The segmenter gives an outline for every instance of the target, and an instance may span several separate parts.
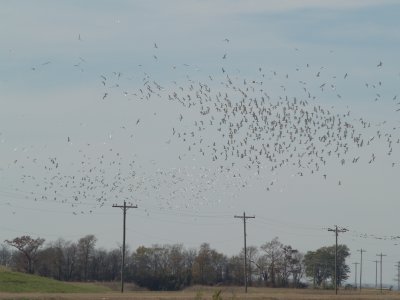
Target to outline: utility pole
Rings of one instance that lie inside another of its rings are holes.
[[[315,262],[314,260],[313,265],[313,289],[315,289],[316,277]]]
[[[357,265],[360,263],[357,262],[352,263],[355,265],[355,287],[357,290]]]
[[[376,266],[376,270],[375,274],[376,272],[375,277],[375,289],[377,289],[377,275],[378,271],[377,273],[378,267],[378,262],[380,261],[376,260],[372,262],[375,262]]]
[[[387,256],[381,253],[376,255],[379,256],[380,256],[380,290],[382,294],[382,257],[385,256]]]
[[[361,293],[362,285],[362,262],[363,252],[366,252],[366,250],[361,248],[362,249],[360,249],[356,251],[360,252],[361,256],[360,265],[360,291]]]
[[[395,266],[397,267],[398,274],[397,272],[398,291],[400,291],[400,262],[399,260]]]
[[[126,202],[125,200],[123,205],[119,205],[115,204],[111,206],[114,207],[121,208],[123,211],[123,236],[122,255],[121,274],[121,293],[125,292],[124,291],[124,277],[125,257],[125,247],[126,227],[126,211],[130,208],[136,208],[139,206],[135,205],[127,205]]]
[[[255,216],[246,216],[245,212],[243,212],[243,216],[239,216],[235,215],[234,218],[238,218],[243,219],[244,231],[244,273],[245,289],[245,293],[247,293],[248,280],[247,279],[247,255],[246,236],[246,220],[249,218],[255,218]]]
[[[335,294],[339,293],[338,292],[337,275],[337,271],[338,251],[338,235],[339,233],[343,233],[348,231],[348,229],[344,228],[338,228],[337,224],[333,226],[335,227],[334,229],[330,228],[326,229],[329,231],[335,232],[336,241],[335,246],[335,281],[334,279],[335,285]]]

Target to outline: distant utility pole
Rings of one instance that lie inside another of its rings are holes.
[[[363,252],[366,252],[366,250],[361,248],[362,249],[360,249],[356,251],[360,252],[361,256],[360,263],[360,291],[361,293],[362,285],[362,262]]]
[[[357,290],[357,265],[360,263],[357,262],[352,263],[355,265],[355,287]]]
[[[378,271],[377,273],[378,267],[378,262],[380,261],[376,260],[372,262],[375,262],[376,266],[375,279],[375,289],[377,289],[377,277]]]
[[[315,290],[316,278],[316,273],[315,266],[316,264],[314,260],[313,262],[313,287]]]
[[[337,258],[338,250],[338,235],[339,233],[343,233],[348,231],[348,229],[344,228],[338,228],[337,224],[333,226],[335,227],[334,229],[330,228],[326,229],[329,231],[335,232],[336,241],[335,246],[335,281],[334,279],[335,285],[335,291],[336,295],[338,293],[337,274],[337,264],[338,256]]]
[[[382,294],[382,257],[387,255],[381,253],[379,254],[376,255],[379,256],[380,256],[380,290]]]
[[[245,289],[245,293],[247,293],[248,280],[247,279],[247,255],[246,236],[246,220],[249,218],[255,218],[255,216],[246,216],[245,212],[243,212],[243,216],[239,216],[235,215],[234,218],[238,218],[243,219],[244,231],[244,273]]]
[[[400,262],[399,260],[395,266],[397,267],[398,274],[397,272],[398,291],[400,291]]]
[[[127,205],[126,202],[125,200],[123,205],[119,205],[115,204],[111,206],[114,207],[121,208],[123,211],[123,238],[122,255],[121,274],[121,293],[125,292],[124,291],[124,277],[125,257],[125,247],[126,227],[126,211],[130,208],[136,208],[139,206],[135,205]]]

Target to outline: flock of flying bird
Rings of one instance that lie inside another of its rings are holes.
[[[93,156],[93,146],[87,145],[79,148],[80,162],[66,162],[54,155],[43,161],[28,156],[25,162],[14,161],[14,165],[26,165],[28,159],[31,165],[42,169],[43,177],[30,173],[25,166],[21,179],[32,198],[36,201],[54,201],[71,205],[75,214],[92,213],[95,209],[119,200],[130,201],[133,192],[137,199],[145,204],[147,199],[158,199],[157,206],[161,209],[197,208],[202,205],[212,205],[216,203],[213,197],[224,198],[228,193],[231,198],[254,178],[269,180],[264,182],[265,190],[270,191],[276,184],[277,173],[283,169],[294,170],[294,175],[301,176],[312,174],[328,180],[330,164],[374,164],[381,156],[396,157],[392,151],[398,151],[400,140],[396,126],[386,126],[386,122],[374,123],[361,116],[357,116],[343,103],[345,96],[339,91],[352,74],[346,73],[340,76],[331,73],[325,68],[304,64],[294,68],[293,74],[274,70],[265,71],[261,66],[250,76],[242,75],[239,70],[231,71],[226,61],[229,57],[227,53],[221,56],[221,66],[218,72],[198,80],[198,74],[187,74],[183,81],[159,82],[145,71],[133,88],[123,81],[126,76],[120,72],[99,75],[99,83],[102,89],[98,102],[113,101],[119,95],[124,99],[150,104],[160,101],[173,108],[176,122],[170,129],[170,135],[163,141],[167,146],[179,149],[176,157],[178,164],[182,162],[187,165],[164,169],[159,167],[156,159],[145,165],[135,153],[128,155],[112,148]],[[366,83],[364,88],[371,91],[371,102],[383,101],[383,82],[379,81]],[[395,111],[400,111],[397,95],[390,95]],[[182,68],[189,73],[189,65],[183,63],[182,67],[172,66],[171,71]],[[157,62],[159,47],[155,42],[153,59]],[[76,67],[80,67],[87,62],[81,57]],[[385,67],[381,61],[372,67],[379,69]],[[197,159],[201,165],[190,166],[190,162]],[[142,121],[139,117],[133,124],[138,128]],[[67,136],[66,143],[71,144],[75,137]],[[377,147],[386,150],[382,153],[375,153]],[[342,179],[335,179],[338,185],[342,185]],[[393,158],[392,167],[399,163]],[[131,129],[123,126],[120,131]],[[229,39],[223,41],[229,45]]]
[[[134,92],[123,91],[124,96],[133,96],[139,100],[151,100],[154,96],[180,105],[178,119],[183,125],[172,129],[172,137],[186,143],[187,149],[179,157],[180,159],[190,153],[210,158],[226,170],[234,169],[235,165],[245,164],[247,169],[255,169],[258,174],[265,168],[272,172],[288,164],[297,167],[300,177],[306,172],[314,173],[320,171],[330,158],[336,158],[341,164],[358,162],[360,158],[359,149],[370,145],[377,141],[387,143],[387,155],[392,155],[394,144],[399,144],[400,140],[396,136],[396,126],[392,132],[381,130],[382,123],[375,125],[361,117],[354,118],[349,110],[343,113],[335,112],[334,106],[320,104],[324,97],[330,97],[329,92],[339,99],[343,96],[337,92],[339,77],[323,78],[324,67],[318,68],[314,73],[318,88],[316,93],[306,81],[299,80],[296,87],[289,80],[289,74],[280,75],[277,71],[263,72],[261,67],[257,70],[257,74],[250,79],[229,74],[223,66],[216,78],[210,75],[205,81],[192,80],[188,75],[186,83],[180,84],[173,80],[173,88],[165,88],[146,73],[142,79],[143,85]],[[382,81],[374,83],[365,83],[366,88],[372,88],[374,101],[381,100]],[[279,84],[279,93],[269,94],[273,80]],[[122,74],[114,71],[115,81],[109,87],[119,87],[118,82]],[[366,161],[370,164],[376,160],[376,154],[371,152]],[[183,122],[187,114],[192,122],[189,126]],[[101,75],[103,87],[107,87],[105,75]],[[301,67],[296,67],[297,77],[301,77]],[[303,69],[313,72],[310,65],[306,64]],[[342,81],[348,79],[348,73],[344,73]],[[383,63],[379,62],[375,67],[382,68]],[[226,59],[228,54],[223,54],[222,59]],[[106,91],[102,100],[110,93]],[[397,94],[391,100],[397,101]],[[297,89],[290,94],[289,89]],[[159,49],[155,42],[154,48]]]

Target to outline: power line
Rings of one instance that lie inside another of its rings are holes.
[[[265,224],[279,226],[284,226],[292,228],[298,228],[308,230],[319,231],[323,230],[321,228],[321,226],[313,225],[309,225],[303,224],[287,221],[277,220],[269,217],[257,216],[257,217],[259,221],[257,222],[262,222],[260,219],[264,221],[263,223]]]
[[[126,205],[126,201],[125,200],[123,206],[115,204],[111,207],[115,207],[120,208],[123,210],[123,238],[122,255],[121,274],[121,293],[125,292],[124,291],[124,276],[125,256],[125,246],[126,226],[126,211],[130,208],[136,208],[139,206],[135,205]]]
[[[247,293],[247,284],[248,286],[247,277],[247,255],[246,236],[246,220],[249,218],[255,218],[255,216],[246,216],[245,212],[243,212],[243,216],[239,216],[235,215],[234,218],[238,218],[243,219],[244,231],[244,273],[245,289],[245,293]]]

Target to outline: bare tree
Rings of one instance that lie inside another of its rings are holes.
[[[261,248],[265,253],[265,257],[267,261],[268,265],[268,268],[269,278],[273,287],[276,287],[277,283],[277,277],[279,270],[279,265],[282,258],[282,249],[283,245],[278,239],[276,236],[273,240],[262,245]]]
[[[293,280],[293,286],[296,288],[300,286],[301,284],[301,280],[305,273],[304,258],[304,254],[299,252],[295,253],[292,258],[291,268],[291,272]]]
[[[12,240],[5,240],[5,243],[17,249],[22,254],[25,259],[25,268],[28,273],[33,274],[34,272],[34,264],[36,260],[39,248],[42,246],[45,240],[41,238],[34,239],[29,236],[20,236],[22,237],[17,237]]]
[[[0,265],[7,267],[10,265],[11,260],[12,256],[12,252],[9,248],[8,245],[2,244],[0,250]]]
[[[207,285],[215,284],[223,281],[224,268],[227,264],[227,260],[225,256],[213,249],[211,249],[209,243],[203,243],[200,247],[194,262],[192,270],[193,280],[196,283]]]
[[[66,272],[65,277],[67,281],[69,281],[73,279],[73,275],[75,271],[77,263],[78,258],[77,255],[78,251],[78,247],[76,243],[68,242],[65,246],[63,250],[63,252],[65,259],[65,264]]]
[[[256,267],[258,270],[259,283],[264,282],[265,286],[266,285],[268,284],[269,277],[268,270],[268,260],[266,256],[267,255],[259,255],[256,261],[252,261],[252,262]]]
[[[48,267],[51,271],[52,276],[58,280],[62,280],[66,279],[66,265],[65,248],[70,244],[64,240],[60,238],[53,242],[49,243],[49,245],[41,254],[42,260],[43,260],[42,264],[47,263],[52,265]]]
[[[88,273],[89,261],[91,255],[94,250],[95,244],[97,242],[97,238],[93,235],[89,234],[91,235],[87,235],[84,237],[79,239],[77,246],[78,254],[80,265],[83,275],[83,280],[85,280],[86,281],[88,277]]]
[[[257,267],[255,264],[255,263],[258,259],[258,248],[254,246],[250,246],[246,248],[247,256],[247,261],[249,262],[247,265],[247,279],[249,286],[252,286],[253,284],[253,276]],[[243,259],[244,253],[244,249],[242,249],[240,255]]]
[[[292,266],[294,262],[294,255],[299,251],[295,249],[288,245],[284,245],[286,246],[282,246],[282,254],[280,268],[280,285],[284,287],[288,287],[289,285],[289,278],[292,273]]]

